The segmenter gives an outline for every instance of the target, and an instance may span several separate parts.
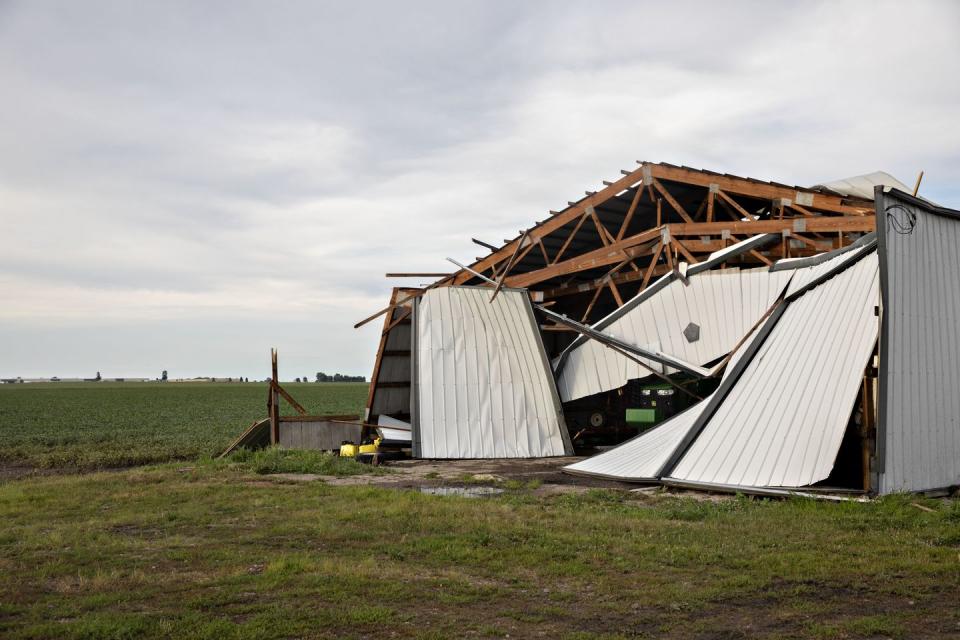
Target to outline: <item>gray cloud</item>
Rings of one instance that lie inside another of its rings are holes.
[[[0,119],[0,338],[0,375],[73,374],[104,367],[104,343],[121,375],[167,368],[175,375],[261,373],[265,350],[276,343],[300,368],[368,372],[376,345],[376,327],[354,332],[350,324],[384,304],[390,283],[381,276],[387,270],[444,270],[446,254],[466,260],[478,254],[470,236],[498,242],[639,159],[661,160],[804,184],[885,168],[909,182],[925,168],[924,194],[947,205],[960,205],[960,131],[957,125],[960,11],[954,3],[837,3],[643,4],[625,2],[327,3],[23,3],[0,4],[0,68],[6,89]]]

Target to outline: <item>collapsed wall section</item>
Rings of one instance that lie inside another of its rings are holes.
[[[413,316],[413,361],[412,420],[413,453],[415,457],[445,459],[468,458],[525,458],[570,455],[572,447],[562,413],[560,402],[539,331],[527,293],[519,290],[503,290],[491,301],[492,289],[483,287],[442,287],[427,291],[417,302]]]

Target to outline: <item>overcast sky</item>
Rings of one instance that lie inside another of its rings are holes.
[[[884,169],[912,186],[919,170],[926,170],[921,195],[960,208],[960,3],[698,3],[580,2],[0,2],[0,376],[134,376],[267,376],[270,346],[280,348],[282,378],[336,371],[370,376],[380,323],[355,331],[351,325],[386,303],[390,285],[385,271],[448,271],[445,255],[467,261],[482,253],[470,236],[497,243],[644,158],[800,185]]]

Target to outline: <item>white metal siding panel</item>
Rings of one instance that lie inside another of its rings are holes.
[[[566,466],[564,470],[572,473],[636,481],[656,481],[658,473],[698,417],[710,398],[709,397],[690,408],[640,435],[612,449],[574,464]]]
[[[881,382],[886,441],[879,487],[881,493],[935,489],[960,484],[960,220],[935,214],[888,193],[884,197],[885,206],[896,204],[907,209],[917,217],[911,233],[898,233],[887,223],[884,240],[886,267],[884,321],[888,341],[886,350],[881,353],[883,378]],[[902,208],[889,212],[903,222],[906,218]]]
[[[703,272],[689,276],[689,286],[678,280],[672,282],[649,298],[609,324],[599,321],[603,332],[635,345],[647,347],[698,365],[704,365],[728,353],[774,302],[792,276],[793,271],[787,270],[772,272],[766,269],[741,270],[728,269]],[[565,402],[621,387],[630,380],[650,375],[649,371],[596,341],[590,340],[578,345],[569,352],[558,381],[561,398]],[[691,344],[682,333],[691,321],[700,327],[700,338]],[[648,362],[657,371],[664,370],[659,364]],[[666,373],[676,373],[672,368],[666,368]]]
[[[539,334],[529,315],[528,302],[525,292],[503,290],[491,304],[489,288],[444,287],[430,290],[422,297],[416,314],[417,402],[417,427],[420,444],[420,456],[426,458],[499,458],[557,456],[565,454],[565,444],[553,378],[546,363]]]
[[[712,394],[687,410],[670,418],[652,429],[614,448],[575,464],[564,467],[565,471],[578,474],[620,479],[630,481],[651,481],[657,478],[657,474],[666,462],[712,398]],[[753,332],[737,352],[733,354],[724,374],[724,379],[729,374],[757,336],[757,332]]]
[[[838,261],[850,259],[864,252],[872,250],[870,246],[864,245],[850,250],[843,253],[838,253],[838,255],[817,265],[794,270],[795,276],[791,281],[787,291],[788,296],[802,289],[818,278],[837,266]]]
[[[791,303],[706,426],[670,475],[676,479],[716,484],[762,487],[802,487],[825,479],[832,469],[839,446],[854,405],[862,376],[876,343],[878,328],[875,306],[879,303],[878,260],[874,252]]]

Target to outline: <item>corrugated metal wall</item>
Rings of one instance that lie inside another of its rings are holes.
[[[611,322],[596,323],[606,333],[632,344],[656,350],[695,364],[704,365],[728,353],[769,308],[781,293],[793,274],[792,270],[772,271],[763,268],[747,270],[734,269],[707,271],[690,276],[688,286],[679,280],[674,280]],[[581,343],[569,351],[558,378],[558,387],[561,398],[565,402],[621,387],[628,381],[650,375],[648,370],[593,340]],[[684,335],[684,330],[691,322],[699,326],[699,339],[691,343]],[[658,371],[663,370],[654,363],[648,363]]]
[[[372,404],[368,412],[368,419],[376,420],[375,415],[394,414],[408,415],[410,411],[411,351],[411,323],[401,323],[393,327],[387,335],[384,345],[384,351],[375,385]],[[406,308],[401,307],[393,312],[391,319],[399,318]]]
[[[960,218],[960,212],[941,209],[896,191],[877,196],[884,312],[882,326],[878,442],[879,489],[882,493],[934,489],[960,484]]]
[[[812,287],[782,308],[736,352],[726,368],[720,388],[713,395],[656,428],[616,448],[565,468],[568,472],[632,480],[651,480],[662,474],[673,480],[729,487],[805,486],[828,477],[857,397],[857,389],[877,339],[878,323],[874,307],[880,302],[877,254],[860,251],[835,253],[825,270],[820,264],[796,269],[795,274]],[[813,274],[827,279],[815,286]]]
[[[413,439],[414,455],[423,458],[498,458],[558,456],[573,454],[555,385],[528,297],[524,291],[503,290],[491,304],[491,288],[443,287],[427,291],[417,305],[414,315],[414,374]]]
[[[569,473],[635,481],[654,481],[658,479],[661,469],[700,415],[710,396],[667,421],[614,448],[563,468]]]
[[[858,389],[877,340],[878,322],[874,309],[879,302],[878,260],[874,252],[792,302],[670,476],[675,479],[714,484],[760,487],[802,487],[825,479],[831,472],[845,430],[858,397]]]

